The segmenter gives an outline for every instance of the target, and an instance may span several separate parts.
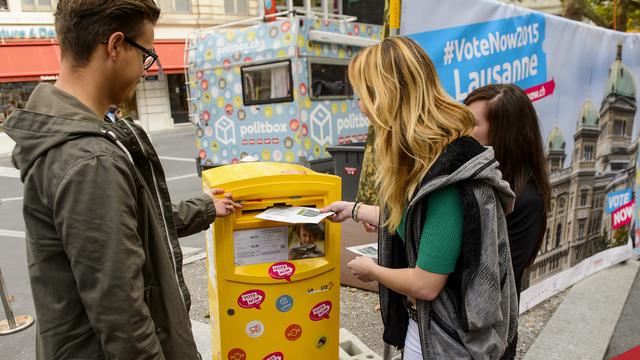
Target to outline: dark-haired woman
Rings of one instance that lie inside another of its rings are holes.
[[[550,196],[547,168],[538,118],[532,103],[522,89],[514,85],[489,85],[476,89],[463,101],[472,111],[476,119],[476,125],[471,135],[483,145],[493,147],[504,180],[508,181],[516,195],[515,210],[507,216],[507,222],[512,261],[518,297],[521,291],[522,278],[525,268],[532,264],[541,245],[546,228],[546,217]]]

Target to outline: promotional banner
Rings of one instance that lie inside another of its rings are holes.
[[[524,311],[592,273],[628,258],[632,253],[628,238],[636,233],[632,217],[636,173],[637,137],[640,121],[637,109],[637,87],[640,70],[640,35],[620,33],[490,0],[450,0],[446,2],[434,0],[403,0],[401,33],[414,39],[424,48],[436,66],[444,87],[453,98],[462,102],[470,92],[487,84],[512,83],[522,88],[533,102],[539,117],[550,175],[551,197],[546,233],[541,248],[524,284],[531,286],[522,293],[520,310]]]

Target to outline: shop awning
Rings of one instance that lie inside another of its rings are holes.
[[[185,40],[157,40],[154,44],[155,51],[158,55],[160,63],[165,74],[183,73],[185,68],[184,63]],[[157,63],[147,72],[150,74],[157,74],[158,70],[158,65]]]
[[[60,49],[57,43],[52,41],[26,41],[22,42],[10,42],[0,43],[0,82],[4,83],[11,82],[22,82],[47,80],[51,78],[55,78],[59,72]]]
[[[37,81],[46,80],[54,80],[59,73],[60,63],[60,48],[56,41],[48,40],[46,41],[25,41],[0,43],[0,83]],[[154,43],[155,50],[159,56],[164,74],[184,73],[184,40],[159,40]],[[148,73],[153,75],[158,73],[158,66],[156,63]]]

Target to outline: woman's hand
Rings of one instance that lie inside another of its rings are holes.
[[[224,217],[229,215],[233,213],[236,208],[241,208],[241,205],[233,201],[232,193],[224,193],[224,189],[215,188],[213,189],[208,189],[205,191],[211,198],[213,200],[216,212],[216,217]],[[224,198],[218,198],[214,195],[219,195],[224,194]]]
[[[366,232],[373,233],[378,231],[378,226],[370,224],[366,222],[363,222],[363,225]]]
[[[373,259],[367,256],[360,256],[350,261],[347,265],[355,277],[364,282],[370,282],[374,280],[371,275],[374,269],[378,266]]]
[[[335,222],[342,222],[352,217],[352,213],[355,203],[351,202],[342,201],[332,202],[329,206],[320,209],[320,212],[325,213],[331,211],[335,213],[329,217],[330,221]]]

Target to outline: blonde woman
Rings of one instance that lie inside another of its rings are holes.
[[[349,219],[379,227],[379,248],[378,263],[367,257],[356,258],[347,265],[362,281],[379,281],[384,342],[404,349],[404,359],[490,359],[511,358],[515,351],[512,347],[517,321],[517,304],[513,274],[510,261],[505,215],[513,206],[514,194],[503,180],[491,148],[485,148],[469,136],[475,124],[474,116],[465,106],[452,100],[443,90],[432,62],[419,45],[405,37],[392,37],[359,53],[349,65],[349,78],[360,99],[361,110],[368,116],[376,134],[374,148],[377,158],[376,180],[379,187],[380,208],[359,203],[336,202],[322,210],[337,212],[330,220],[340,222]]]

